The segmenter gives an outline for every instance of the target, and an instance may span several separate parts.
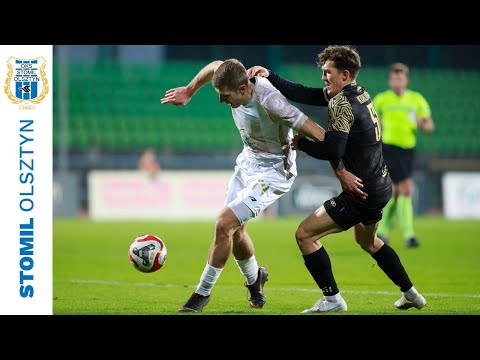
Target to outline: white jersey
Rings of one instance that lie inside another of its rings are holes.
[[[255,84],[251,101],[246,105],[241,105],[236,108],[232,108],[232,115],[244,143],[244,148],[241,155],[250,161],[262,166],[270,166],[283,163],[283,167],[286,174],[291,173],[296,176],[296,167],[295,163],[296,153],[290,146],[293,135],[293,129],[298,131],[309,117],[291,104],[265,77],[255,77]]]

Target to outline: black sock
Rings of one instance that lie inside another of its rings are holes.
[[[319,287],[322,291],[325,296],[331,296],[337,294],[339,291],[332,272],[331,264],[330,259],[324,247],[321,247],[320,249],[308,255],[303,256],[305,264],[310,273]]]
[[[389,245],[385,243],[375,254],[371,255],[377,262],[379,266],[392,281],[398,286],[399,286],[401,291],[404,292],[408,290],[412,287],[412,283],[409,278],[396,252]]]

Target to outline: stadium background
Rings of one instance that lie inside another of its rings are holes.
[[[316,67],[316,55],[325,45],[54,45],[53,194],[54,238],[54,299],[60,299],[74,288],[100,285],[106,278],[117,282],[119,274],[108,273],[98,281],[68,274],[66,258],[76,264],[95,262],[87,250],[78,251],[77,246],[85,242],[85,233],[97,247],[104,242],[103,237],[123,233],[119,264],[127,263],[123,253],[132,239],[127,229],[138,235],[147,231],[146,223],[128,223],[129,213],[122,217],[117,214],[111,218],[126,220],[122,223],[92,223],[92,196],[102,197],[101,193],[92,194],[89,187],[92,172],[110,171],[114,178],[138,177],[137,162],[142,152],[148,148],[154,149],[162,167],[160,174],[175,174],[171,181],[175,183],[191,174],[205,177],[205,189],[214,188],[203,201],[217,193],[216,202],[226,191],[208,180],[218,173],[230,174],[242,144],[228,107],[219,103],[212,86],[203,87],[186,107],[163,106],[159,101],[167,89],[187,84],[206,63],[217,59],[238,58],[248,67],[255,65],[265,65],[288,79],[311,86],[322,86],[320,73]],[[480,112],[480,46],[413,45],[358,45],[362,60],[362,69],[357,81],[366,87],[372,97],[387,88],[388,65],[395,61],[404,62],[410,66],[411,79],[410,88],[421,92],[429,102],[437,129],[432,135],[419,132],[414,175],[414,205],[418,230],[424,243],[424,249],[418,249],[418,256],[424,256],[429,242],[441,240],[427,238],[426,233],[449,236],[441,241],[448,242],[454,236],[471,241],[462,250],[473,258],[464,258],[465,273],[469,273],[469,293],[474,304],[480,296],[478,289],[479,267],[471,239],[479,234],[478,220],[480,193],[478,175],[480,168],[480,127],[478,123]],[[299,153],[299,176],[294,187],[269,214],[276,218],[263,220],[266,228],[285,217],[285,232],[291,235],[302,217],[340,189],[327,164]],[[184,280],[190,286],[197,282],[211,236],[212,222],[186,224],[183,233],[160,212],[149,211],[148,220],[153,220],[157,227],[149,228],[166,238],[185,237],[189,230],[202,237],[203,245],[198,245],[198,269],[194,268]],[[452,171],[473,176],[457,205],[474,209],[463,218],[474,218],[466,223],[444,223],[445,207],[442,185],[444,174]],[[60,306],[54,302],[54,313],[123,313],[106,305],[97,311],[87,302]],[[307,114],[324,126],[327,120],[325,110],[296,104]],[[184,220],[195,220],[181,217],[190,209],[180,207],[177,214],[166,208],[166,214]],[[148,190],[136,186],[132,196],[149,196]],[[224,282],[242,280],[233,275],[223,274]],[[140,281],[142,274],[126,275],[132,281]],[[151,310],[127,309],[127,313],[147,313]],[[75,251],[87,257],[70,258]],[[413,266],[414,272],[422,271],[420,264]],[[175,246],[170,239],[169,250],[175,252]],[[478,304],[466,313],[478,312]],[[173,306],[184,300],[183,292]],[[297,258],[300,273],[304,270]],[[386,279],[386,288],[393,290]],[[449,278],[443,273],[443,282]],[[170,271],[167,265],[163,273]],[[356,256],[363,256],[359,250]]]
[[[53,215],[88,213],[87,173],[92,169],[136,169],[138,159],[142,151],[149,147],[154,149],[164,169],[232,169],[233,160],[243,145],[232,121],[228,107],[219,105],[213,88],[207,86],[199,92],[185,108],[162,106],[159,101],[167,89],[187,83],[203,65],[214,59],[239,58],[247,67],[259,64],[272,68],[285,77],[310,86],[322,86],[320,72],[315,67],[316,54],[324,45],[300,46],[222,45],[200,46],[174,45],[88,46],[77,45],[54,47],[54,147],[54,171],[69,172],[77,178],[78,195],[69,209],[62,208]],[[372,96],[387,88],[388,63],[401,60],[411,67],[411,88],[420,91],[429,100],[437,130],[432,134],[419,133],[414,178],[417,190],[414,197],[416,214],[438,213],[443,211],[441,184],[441,175],[448,170],[469,171],[480,170],[480,164],[477,160],[480,150],[478,115],[480,111],[480,74],[477,61],[480,54],[480,46],[358,46],[364,64],[357,81],[365,86]],[[298,165],[302,174],[331,174],[324,163],[303,156]],[[319,123],[326,124],[325,110],[296,104]]]

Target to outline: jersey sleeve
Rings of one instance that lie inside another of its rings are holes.
[[[269,70],[269,75],[267,78],[272,84],[276,88],[288,99],[295,102],[303,104],[319,106],[327,106],[330,99],[327,93],[326,88],[319,88],[307,87],[302,85],[285,79],[281,77],[277,74]]]
[[[416,93],[416,105],[417,105],[415,110],[417,118],[424,118],[430,116],[431,116],[431,110],[429,105],[427,101],[424,97],[424,96],[419,93]]]
[[[329,103],[328,109],[329,115],[329,120],[328,131],[337,131],[344,132],[348,134],[352,125],[354,121],[354,117],[351,104],[345,96],[335,96]]]
[[[269,115],[272,120],[277,123],[284,125],[297,131],[301,128],[306,121],[308,117],[300,110],[289,102],[286,97],[277,91],[272,91],[262,100],[261,105]]]

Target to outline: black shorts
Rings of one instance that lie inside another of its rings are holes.
[[[382,146],[384,159],[389,171],[392,181],[396,184],[405,179],[411,178],[413,170],[414,154],[414,149],[405,149],[393,145],[383,144]]]
[[[383,208],[386,206],[392,195],[392,187],[390,186],[373,194],[369,194],[367,200],[363,200],[355,196],[345,192],[327,201],[323,204],[327,213],[328,213],[335,223],[346,230],[359,223],[366,225],[374,224],[382,219]]]

